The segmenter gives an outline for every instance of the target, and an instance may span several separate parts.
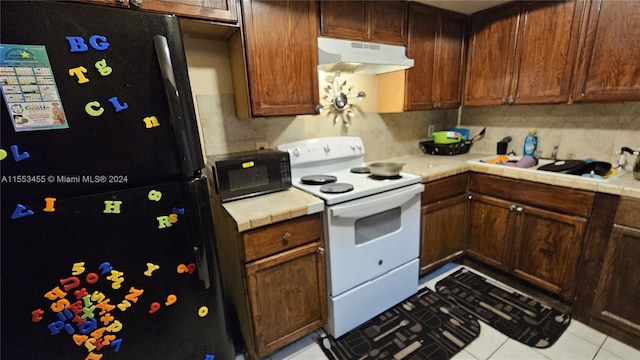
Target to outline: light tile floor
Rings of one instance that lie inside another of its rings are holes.
[[[451,360],[514,360],[518,359],[535,360],[640,360],[640,351],[612,338],[573,319],[570,326],[554,345],[546,349],[538,349],[530,347],[511,339],[481,321],[481,331],[479,337],[460,352],[454,356]],[[327,358],[314,340],[323,334],[319,331],[308,336],[270,356],[267,360],[323,360]],[[434,290],[436,282],[457,270],[459,266],[457,265],[437,275],[421,279],[420,288],[427,287]],[[238,359],[242,359],[241,355]]]

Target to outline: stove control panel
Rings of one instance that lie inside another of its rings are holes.
[[[278,150],[289,152],[292,167],[300,166],[305,164],[309,165],[328,161],[335,162],[349,161],[358,158],[360,162],[364,158],[365,150],[361,137],[323,137],[321,138],[313,138],[285,144],[277,146]]]

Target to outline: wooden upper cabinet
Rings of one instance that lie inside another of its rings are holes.
[[[578,44],[580,22],[584,4],[582,0],[572,1],[547,2],[516,2],[505,5],[497,11],[491,10],[472,15],[472,24],[465,92],[465,105],[534,104],[565,103],[569,100],[571,77]]]
[[[225,22],[232,23],[238,23],[238,18],[236,0],[144,0],[138,0],[141,2],[140,9],[165,13],[171,13],[188,17]],[[128,1],[133,4],[135,1]]]
[[[455,108],[461,105],[462,87],[462,83],[464,60],[465,32],[467,20],[465,16],[460,15],[450,12],[441,11],[440,33],[438,39],[436,53],[434,83],[434,102],[436,108]]]
[[[178,16],[212,21],[226,23],[230,25],[238,23],[238,16],[236,0],[79,0],[79,1],[95,3],[101,5],[123,7],[167,14],[174,14]]]
[[[322,36],[391,44],[406,45],[406,30],[408,3],[400,1],[320,1],[320,27]]]
[[[519,9],[519,4],[510,4],[499,9],[479,12],[471,17],[471,34],[468,47],[469,53],[466,74],[464,105],[494,105],[503,103],[508,95],[513,64],[518,15]]]
[[[405,110],[421,110],[433,108],[433,89],[432,84],[434,80],[436,45],[436,39],[439,28],[438,20],[439,16],[439,10],[431,7],[415,5],[411,4],[410,10],[408,28],[409,35],[407,47],[407,56],[414,60],[414,66],[406,71]]]
[[[115,6],[118,7],[129,8],[130,6],[130,1],[128,0],[75,0],[79,2],[93,3],[97,5]]]
[[[365,41],[369,39],[369,8],[365,1],[320,1],[320,17],[321,35],[324,36],[344,38],[352,40],[361,40]]]
[[[427,6],[411,4],[409,15],[407,53],[408,57],[414,59],[414,66],[406,71],[406,79],[405,110],[421,110],[437,108],[450,108],[459,107],[461,100],[462,74],[464,59],[464,42],[466,22],[467,17]]]
[[[514,81],[512,82],[511,93],[515,98],[515,104],[566,103],[569,99],[572,72],[577,50],[580,20],[584,4],[582,0],[577,1],[547,2],[531,2],[523,3],[520,18],[520,28],[517,42]]]
[[[319,100],[318,75],[317,71],[318,57],[317,43],[318,29],[317,3],[313,1],[265,1],[243,0],[244,28],[244,47],[242,47],[242,39],[238,36],[230,40],[230,48],[232,71],[234,78],[234,93],[236,93],[236,109],[239,117],[315,114],[315,106]],[[243,99],[249,104],[241,104],[242,100],[239,94],[247,91],[241,87],[248,83],[248,97]],[[250,108],[250,111],[241,111],[241,108]],[[242,62],[246,58],[246,69]],[[243,76],[248,76],[243,80],[238,80]]]
[[[640,1],[610,1],[594,0],[589,3],[590,7],[584,22],[584,30],[581,37],[581,43],[574,80],[572,98],[573,102],[590,101],[640,101],[640,43]]]
[[[405,45],[407,40],[407,20],[408,4],[405,2],[383,1],[375,1],[369,2],[370,24],[370,40],[376,42]]]

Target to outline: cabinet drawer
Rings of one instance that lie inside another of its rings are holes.
[[[562,213],[584,217],[589,217],[594,199],[595,194],[591,192],[580,190],[514,179],[508,179],[497,176],[474,173],[471,177],[469,184],[470,191],[494,196],[518,203],[537,206],[547,209],[557,211]]]
[[[468,174],[461,174],[430,182],[425,184],[425,189],[422,194],[421,197],[422,206],[466,193],[468,185]]]
[[[320,239],[322,235],[322,224],[319,214],[304,217],[246,232],[243,237],[244,247],[244,260],[248,262],[271,255]]]
[[[615,223],[635,228],[640,228],[640,216],[637,215],[640,214],[640,199],[621,198],[616,214]]]

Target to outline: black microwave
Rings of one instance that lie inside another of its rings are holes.
[[[211,169],[210,182],[215,196],[222,202],[226,202],[269,193],[285,190],[291,187],[291,174],[289,153],[273,149],[266,149],[208,156],[208,165]]]

